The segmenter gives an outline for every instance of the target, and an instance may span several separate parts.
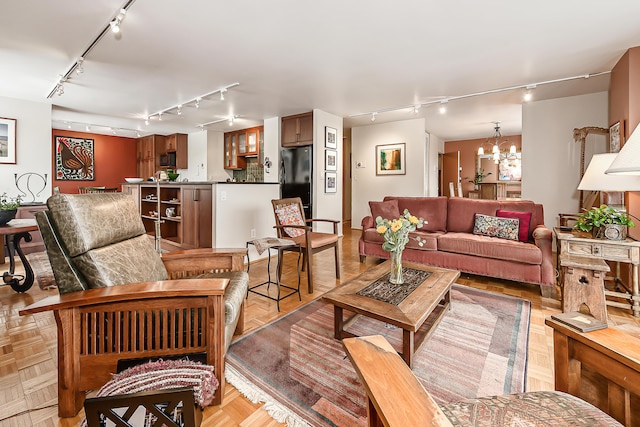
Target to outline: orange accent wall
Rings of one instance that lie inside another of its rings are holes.
[[[461,170],[460,174],[462,187],[464,196],[468,197],[468,192],[474,189],[474,185],[472,181],[475,175],[476,167],[476,157],[478,149],[482,143],[486,154],[490,154],[491,149],[494,141],[492,137],[488,143],[486,137],[480,139],[449,141],[445,141],[444,148],[445,153],[460,151],[460,162]],[[511,143],[515,144],[518,151],[521,151],[521,135],[512,135],[508,136],[503,136],[500,141],[504,141],[508,140],[510,144],[504,144],[501,148],[509,148]],[[448,188],[444,188],[443,194],[448,194]],[[496,177],[491,181],[495,182]]]
[[[126,177],[137,177],[136,139],[117,136],[113,136],[64,130],[52,129],[52,156],[52,167],[53,187],[58,187],[61,193],[78,193],[78,186],[93,186],[120,187]],[[56,179],[55,168],[55,157],[56,153],[55,136],[65,136],[79,138],[88,138],[94,140],[94,181],[62,181]]]

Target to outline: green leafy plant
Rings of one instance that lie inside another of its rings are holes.
[[[19,195],[13,198],[8,196],[5,192],[0,197],[0,210],[16,210],[20,205],[21,200],[21,196]]]
[[[482,182],[484,178],[492,174],[491,173],[491,172],[485,174],[485,173],[484,169],[479,169],[481,170],[476,171],[475,176],[473,179],[469,179],[468,182],[470,182],[476,185]]]
[[[630,217],[626,212],[622,212],[603,204],[599,207],[595,207],[584,212],[580,215],[573,229],[589,232],[596,228],[602,227],[611,224],[623,225],[631,227],[635,226],[634,222],[630,218]]]

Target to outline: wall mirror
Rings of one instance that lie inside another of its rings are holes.
[[[497,163],[494,159],[492,154],[477,155],[477,159],[478,171],[484,171],[484,174],[491,174],[483,179],[483,182],[520,182],[522,178],[522,152],[517,152],[515,153],[500,153]]]

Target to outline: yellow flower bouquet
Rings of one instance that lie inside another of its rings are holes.
[[[397,284],[403,283],[401,258],[402,252],[409,241],[409,233],[423,227],[428,222],[422,218],[411,215],[407,208],[399,218],[390,219],[386,219],[379,216],[376,219],[376,231],[383,236],[385,241],[382,246],[383,250],[390,252],[391,260],[391,271],[390,282]],[[417,236],[415,239],[421,247],[424,243],[424,240]]]

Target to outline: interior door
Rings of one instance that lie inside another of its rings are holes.
[[[454,152],[444,153],[442,156],[442,180],[440,190],[441,195],[445,195],[450,197],[449,190],[449,183],[453,183],[453,187],[457,190],[457,185],[460,181],[460,154],[459,150]]]

